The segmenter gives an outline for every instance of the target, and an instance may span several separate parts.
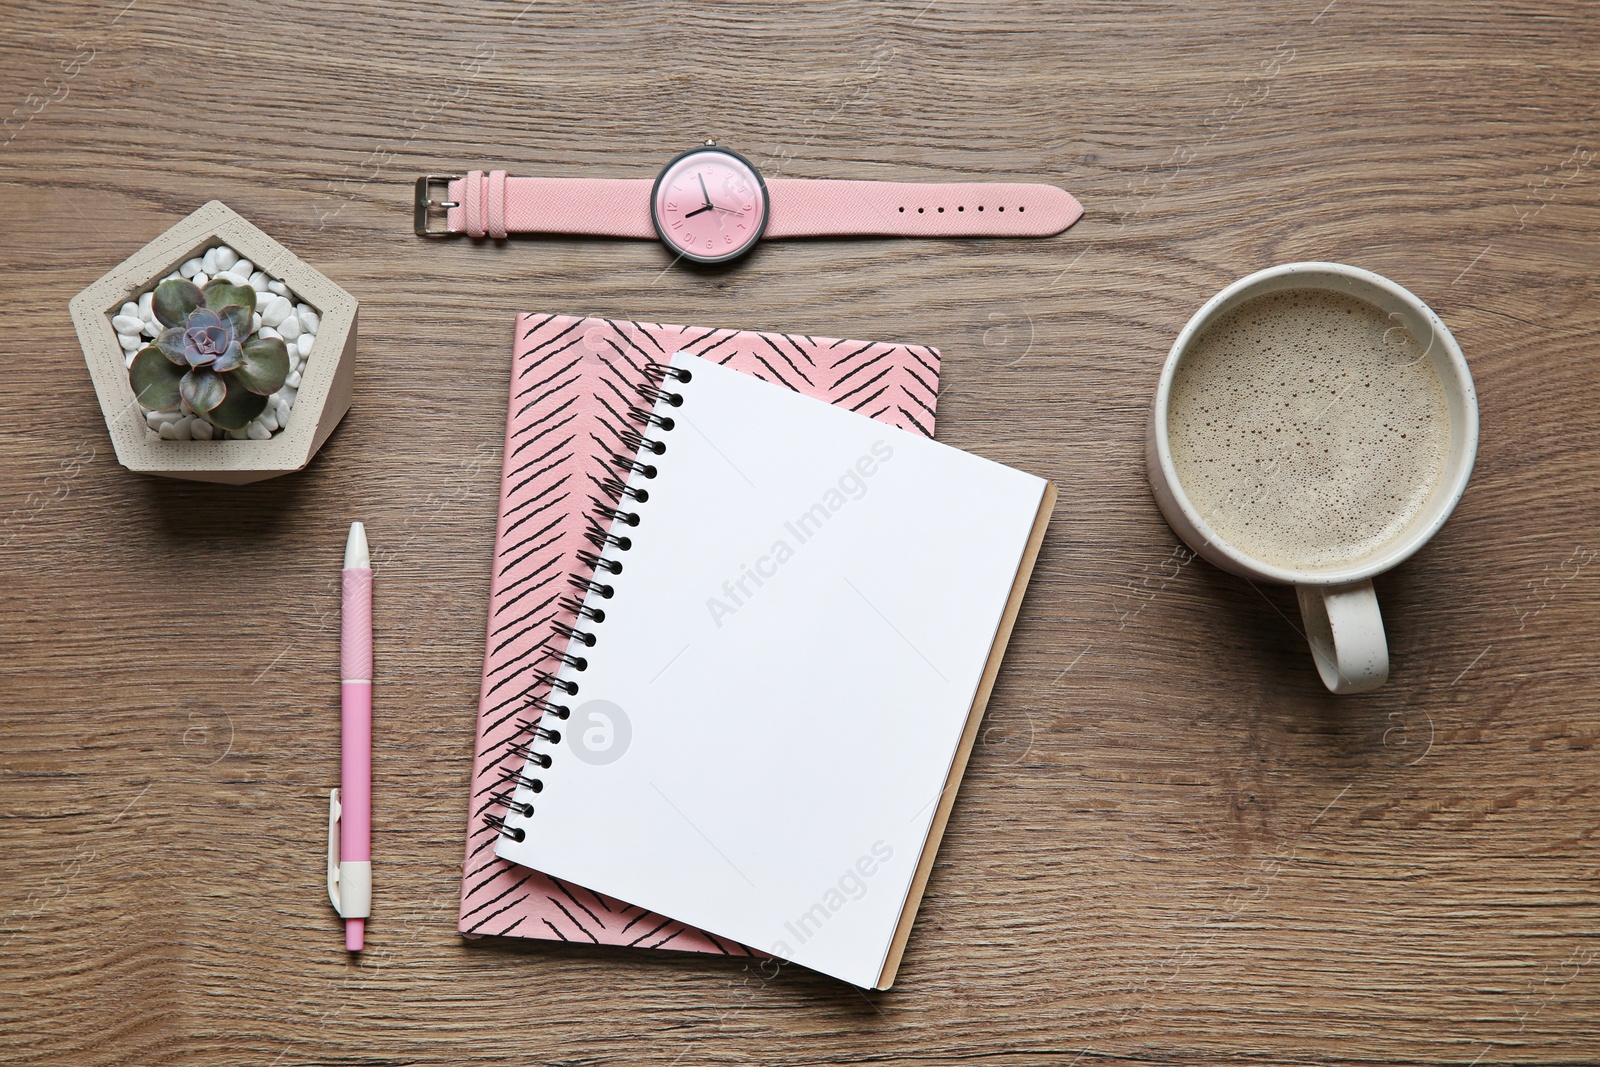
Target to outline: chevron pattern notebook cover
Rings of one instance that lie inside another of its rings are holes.
[[[924,436],[933,435],[940,356],[928,347],[566,316],[524,314],[517,321],[483,677],[480,694],[459,926],[460,932],[752,956],[747,947],[498,858],[493,851],[497,834],[482,818],[497,805],[507,767],[521,763],[512,750],[528,698],[546,695],[529,684],[562,648],[552,647],[553,625],[571,625],[575,615],[559,601],[579,594],[569,582],[592,573],[578,557],[588,546],[586,517],[597,502],[614,502],[604,484],[613,476],[611,454],[632,451],[626,414],[645,378],[644,365],[682,350]]]

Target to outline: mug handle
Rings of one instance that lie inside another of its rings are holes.
[[[1383,685],[1387,678],[1389,665],[1385,632],[1374,588],[1370,579],[1343,585],[1327,586],[1296,586],[1306,634],[1321,678],[1331,692],[1342,695],[1370,692]]]

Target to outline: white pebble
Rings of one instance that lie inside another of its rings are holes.
[[[183,415],[191,415],[195,413],[187,401],[180,398],[180,403],[179,407]]]
[[[248,284],[248,279],[255,270],[254,264],[249,259],[239,258],[231,265],[226,269],[231,273],[237,275],[247,280],[244,284]]]
[[[183,440],[188,439],[188,434],[181,421],[163,423],[159,430],[160,437],[166,440]]]
[[[278,339],[282,339],[282,335],[273,327],[263,326],[258,329],[259,336],[270,339],[274,338]]]
[[[274,299],[276,299],[276,295],[267,291],[257,290],[255,303],[257,312],[261,311]]]
[[[301,304],[296,308],[296,313],[306,331],[314,334],[318,330],[320,323],[319,317],[315,311],[307,305]]]
[[[125,350],[125,368],[130,369],[135,357],[137,354],[137,350]]]
[[[279,421],[275,411],[269,406],[255,421],[259,423],[269,431],[276,431],[279,427]]]
[[[284,317],[277,327],[278,331],[285,341],[292,341],[299,337],[302,331],[302,327],[297,316],[290,314]]]
[[[197,440],[212,440],[216,428],[209,422],[203,419],[195,419],[192,423],[190,428],[192,437]]]
[[[137,304],[130,301],[123,304],[118,314],[138,318],[139,316],[139,310]]]
[[[120,314],[112,318],[112,324],[117,333],[136,334],[143,329],[143,323],[136,313],[132,315]]]
[[[248,280],[247,276],[241,276],[232,271],[224,271],[215,276],[214,280],[220,280],[232,285],[248,287]]]
[[[252,313],[251,333],[259,332],[262,327],[261,317],[259,313]]]
[[[287,296],[289,291],[286,285],[280,281],[273,280],[269,282],[267,287],[269,291],[282,296]]]
[[[164,328],[157,322],[153,319],[142,322],[142,332],[152,339],[158,337]]]
[[[266,440],[271,438],[272,434],[259,420],[254,420],[246,427],[246,433],[250,440]]]
[[[298,389],[301,383],[301,374],[299,369],[290,373],[285,380],[285,385],[291,388]]]
[[[212,274],[220,269],[217,254],[219,249],[213,248],[206,251],[203,255],[200,268],[196,273]]]
[[[217,268],[226,271],[239,262],[240,258],[237,252],[227,246],[221,246],[214,249]]]
[[[196,273],[190,280],[196,285],[203,288],[209,282],[209,277],[206,272]]]
[[[179,421],[180,413],[174,409],[167,410],[147,411],[145,417],[149,428],[159,430],[164,423]]]
[[[303,332],[296,341],[296,346],[299,357],[303,360],[309,356],[315,338],[313,333]]]
[[[153,292],[148,292],[139,296],[138,305],[138,311],[140,316],[144,318],[149,318],[153,313]]]
[[[286,386],[275,395],[282,397],[286,406],[292,410],[297,396],[297,388]]]
[[[179,274],[184,278],[190,278],[203,269],[203,260],[200,258],[193,258],[183,263],[179,269]]]
[[[236,430],[230,429],[225,431],[226,438],[232,440],[245,440],[247,436],[246,432],[242,430]]]
[[[137,334],[128,334],[121,333],[117,334],[120,345],[125,351],[135,351],[142,347],[143,343],[141,337]]]
[[[270,278],[263,272],[257,271],[250,275],[249,282],[250,286],[258,292],[265,291]]]
[[[164,281],[181,280],[181,276],[177,273],[173,272],[161,280]]]
[[[265,326],[278,328],[291,313],[293,305],[285,298],[278,296],[261,308],[262,321]]]

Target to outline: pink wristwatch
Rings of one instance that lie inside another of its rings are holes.
[[[672,159],[655,179],[567,179],[507,176],[505,171],[473,171],[463,175],[426,175],[416,181],[415,228],[418,235],[503,238],[512,233],[575,234],[660,240],[674,253],[701,263],[725,262],[746,254],[763,238],[839,236],[962,237],[1044,237],[1069,228],[1083,214],[1079,202],[1059,187],[1034,183],[930,183],[764,178],[745,157],[708,141]],[[432,200],[432,189],[445,186],[445,199]],[[432,227],[438,211],[444,214],[444,229]]]

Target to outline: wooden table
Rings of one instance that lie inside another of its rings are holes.
[[[1213,3],[1181,6],[954,3],[380,4],[370,0],[221,5],[112,1],[13,5],[0,51],[6,145],[0,155],[0,314],[8,339],[0,407],[0,705],[3,709],[0,1042],[6,1062],[49,1064],[1081,1064],[1258,1063],[1592,1064],[1600,1060],[1597,489],[1600,32],[1582,4]],[[1060,505],[895,990],[874,996],[789,968],[776,980],[731,960],[534,943],[464,943],[454,918],[514,312],[557,311],[915,341],[945,353],[940,439],[1059,481]],[[1191,311],[1228,281],[1267,264],[1318,257],[1364,265],[1404,283],[1442,313],[1467,353],[1482,398],[1483,436],[1476,476],[1452,523],[1418,557],[1378,582],[1393,650],[1393,680],[1372,698],[1333,699],[1318,684],[1288,590],[1256,589],[1189,558],[1152,505],[1141,466],[1144,422],[1160,360]],[[136,477],[116,465],[66,311],[68,297],[185,213],[220,197],[362,300],[355,408],[304,473],[238,489]],[[589,240],[425,241],[410,233],[410,183],[417,174],[504,160],[513,172],[647,177],[671,154],[709,135],[749,153],[769,175],[1055,181],[1081,197],[1088,215],[1063,237],[1040,242],[777,242],[727,270],[682,270],[654,244]],[[337,781],[337,563],[350,519],[367,521],[379,562],[378,901],[365,957],[347,960],[323,888],[326,789]]]

